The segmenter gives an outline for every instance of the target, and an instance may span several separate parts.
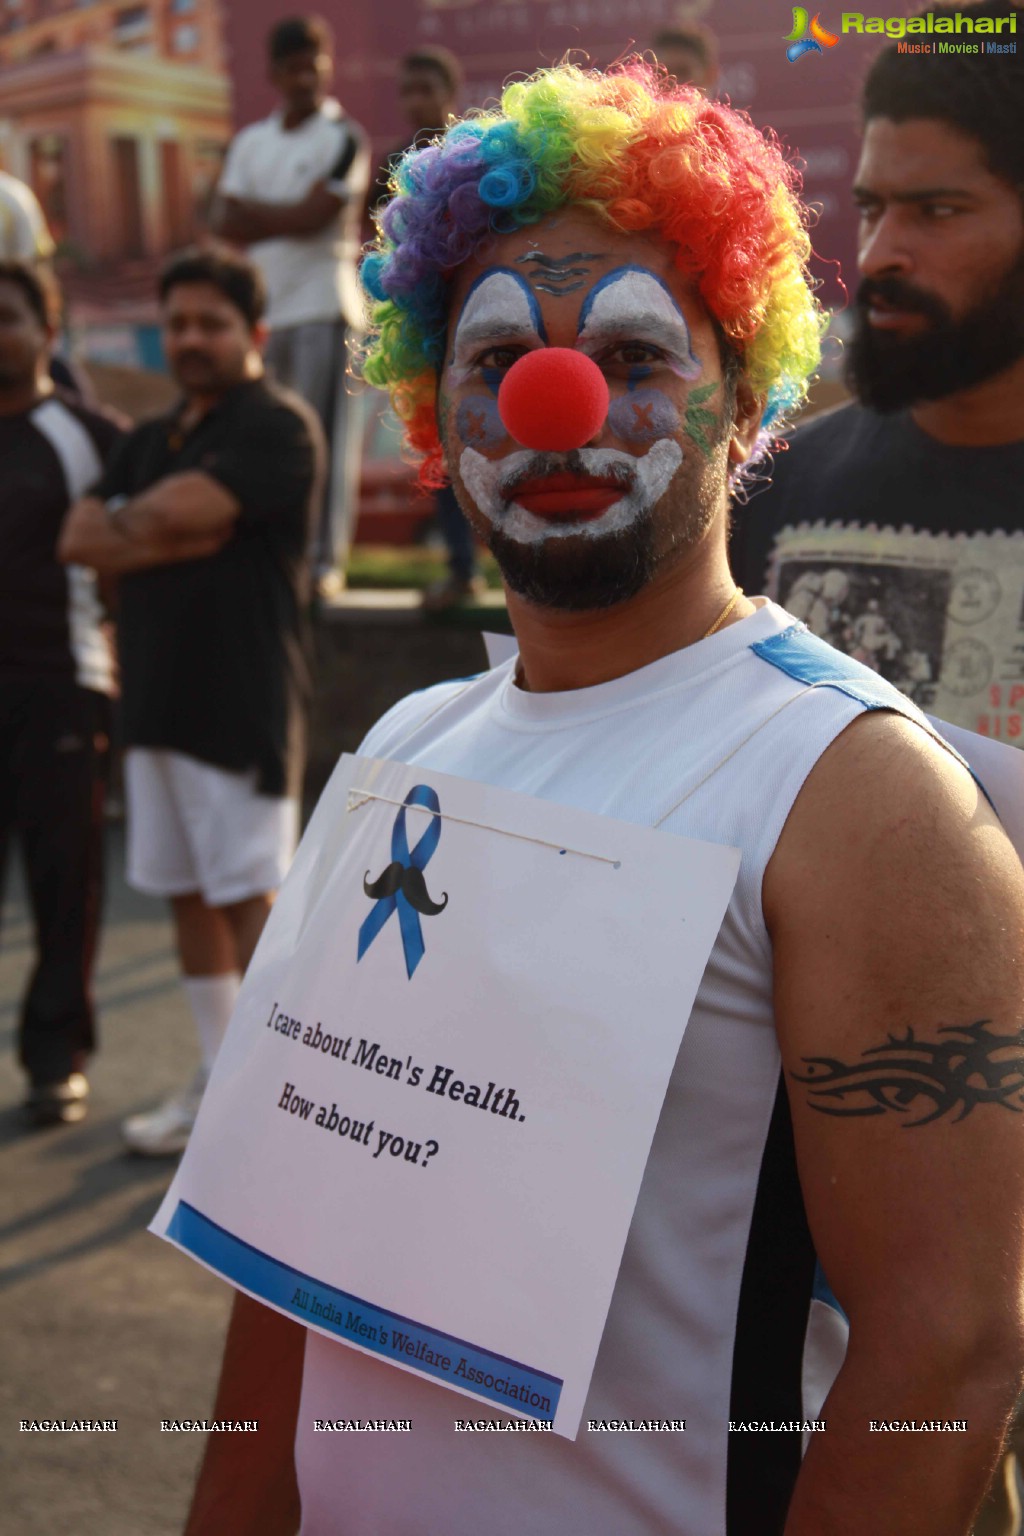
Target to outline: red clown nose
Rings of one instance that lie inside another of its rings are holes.
[[[609,389],[600,368],[585,354],[568,348],[546,347],[526,353],[511,366],[498,391],[498,410],[505,428],[523,447],[544,451],[569,451],[583,447],[602,427],[609,408]]]

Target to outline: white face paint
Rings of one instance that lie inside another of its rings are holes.
[[[536,451],[524,449],[491,461],[474,449],[466,447],[459,460],[460,477],[482,514],[507,537],[526,544],[548,539],[575,537],[599,538],[626,529],[661,498],[683,461],[683,450],[674,439],[661,439],[640,459],[618,450],[581,448],[576,455],[586,474],[599,478],[613,471],[630,476],[629,489],[599,516],[582,520],[557,520],[532,513],[504,495],[502,490],[537,461]]]
[[[534,450],[522,449],[492,460],[471,447],[464,448],[459,460],[461,480],[483,515],[506,536],[523,544],[578,536],[593,539],[624,531],[662,497],[683,461],[683,450],[673,437],[659,438],[641,458],[613,449],[582,449],[574,456],[586,473],[597,478],[612,471],[622,476],[625,488],[622,496],[597,517],[561,520],[532,513],[504,493],[538,459]],[[648,343],[660,350],[669,368],[684,379],[696,378],[702,370],[693,356],[685,318],[668,290],[655,275],[640,267],[622,266],[594,285],[583,307],[577,345],[582,352],[597,355],[611,343],[625,339]],[[538,303],[524,278],[500,268],[480,280],[470,292],[457,323],[453,342],[452,381],[456,387],[466,379],[481,346],[516,342],[531,349],[548,343]]]
[[[543,344],[544,336],[539,307],[524,278],[504,270],[497,270],[487,275],[471,289],[457,324],[453,344],[453,384],[458,386],[483,341],[495,345],[512,341],[535,347]]]
[[[692,353],[689,330],[682,312],[670,293],[654,275],[643,268],[627,266],[613,271],[593,288],[584,306],[577,347],[585,353],[594,354],[611,341],[625,338],[659,347],[665,354],[669,365],[678,376],[691,381],[701,373],[701,365]]]

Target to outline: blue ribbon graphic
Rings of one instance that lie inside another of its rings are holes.
[[[359,928],[357,962],[363,957],[392,914],[397,909],[408,978],[411,979],[425,951],[419,913],[408,899],[403,889],[399,888],[393,893],[379,898]],[[420,806],[434,813],[440,813],[439,799],[435,791],[427,785],[417,785],[410,790],[394,821],[391,839],[391,856],[393,863],[402,869],[423,872],[438,847],[441,835],[440,815],[432,815],[428,825],[415,847],[410,853],[406,828],[406,807]]]

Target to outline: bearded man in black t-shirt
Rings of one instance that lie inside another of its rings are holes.
[[[38,953],[19,1018],[19,1058],[31,1081],[26,1107],[33,1124],[74,1123],[85,1115],[88,1084],[83,1068],[96,1043],[91,982],[100,906],[103,792],[108,754],[113,669],[95,579],[89,571],[60,565],[55,549],[66,510],[97,476],[122,433],[118,421],[55,389],[48,370],[60,305],[50,276],[21,261],[0,261],[0,632],[0,875],[11,840],[19,841],[24,857]]]
[[[1024,110],[1024,52],[994,52],[994,41],[979,53],[906,55],[889,46],[876,58],[862,97],[866,129],[853,192],[860,213],[859,272],[846,374],[858,400],[798,428],[785,451],[777,453],[770,483],[734,512],[732,566],[743,587],[776,597],[819,635],[865,662],[924,707],[954,724],[1024,747]],[[966,17],[1006,18],[1003,0],[959,8]]]
[[[160,281],[166,357],[184,396],[171,413],[133,431],[90,496],[73,507],[61,541],[62,556],[119,579],[119,645],[122,673],[130,884],[171,900],[186,993],[198,1028],[202,1064],[194,1082],[153,1112],[131,1117],[122,1129],[132,1151],[164,1156],[183,1150],[239,985],[296,842],[309,680],[305,624],[309,579],[306,554],[316,496],[321,488],[325,449],[319,425],[308,405],[263,379],[263,285],[257,270],[241,257],[193,251],[173,260]]]
[[[859,272],[847,377],[857,401],[801,426],[775,460],[771,483],[734,511],[730,562],[746,590],[768,592],[827,641],[857,657],[941,719],[1024,748],[1024,52],[993,52],[988,43],[983,53],[906,55],[889,46],[874,61],[863,90],[864,136],[853,192],[860,213]],[[1024,1398],[1010,1443],[975,1527],[975,1536],[1016,1536],[1022,1530],[1015,1463],[1024,1455]],[[1006,18],[1005,0],[957,7],[965,16]]]

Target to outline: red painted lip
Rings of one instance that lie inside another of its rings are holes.
[[[509,501],[513,501],[532,514],[556,520],[584,520],[598,517],[627,493],[621,482],[598,476],[581,476],[564,472],[525,481],[505,498]]]

